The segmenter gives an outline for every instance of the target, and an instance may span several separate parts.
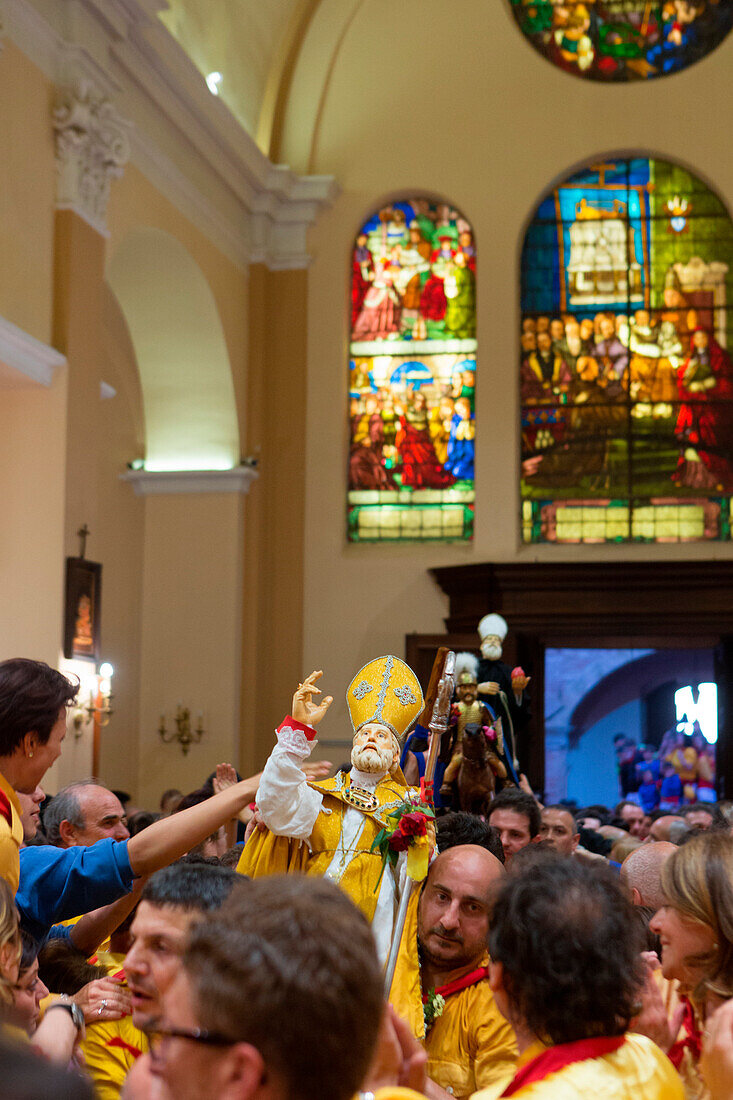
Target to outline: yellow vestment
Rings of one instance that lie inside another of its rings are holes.
[[[498,1082],[507,1083],[514,1076],[517,1051],[513,1029],[499,1012],[487,981],[483,980],[446,998],[443,1010],[425,1035],[417,935],[417,914],[419,891],[415,890],[411,898],[389,999],[396,1012],[409,1023],[416,1038],[423,1040],[428,1056],[428,1077],[457,1098],[468,1097],[475,1091]],[[488,962],[487,954],[476,966],[485,966]]]
[[[310,787],[322,794],[323,802],[308,843],[266,832],[255,832],[247,842],[237,867],[238,872],[255,878],[267,875],[297,871],[324,877],[336,855],[341,854],[334,871],[340,886],[370,921],[374,916],[378,895],[378,884],[382,867],[381,854],[369,850],[379,831],[387,824],[387,816],[407,795],[409,788],[388,775],[377,786],[375,792],[379,804],[374,811],[362,810],[364,825],[357,839],[355,847],[344,850],[340,848],[343,818],[349,804],[342,795],[350,784],[349,774],[341,772],[334,777],[308,783]],[[384,874],[392,874],[388,868]]]
[[[542,1080],[528,1084],[512,1095],[521,1100],[619,1100],[684,1100],[683,1084],[667,1056],[647,1037],[630,1033],[621,1047],[609,1054],[573,1063],[549,1075]],[[497,1100],[509,1082],[505,1081],[476,1093],[471,1100]],[[521,1067],[541,1053],[545,1048],[537,1042],[527,1049],[520,1057],[517,1068]]]
[[[4,815],[0,812],[0,877],[6,881],[14,894],[18,891],[19,879],[19,852],[23,839],[23,827],[21,819],[21,808],[15,790],[0,773],[0,789],[7,799],[10,805],[11,822],[7,821]]]

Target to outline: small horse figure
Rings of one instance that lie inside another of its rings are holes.
[[[491,736],[498,738],[498,732],[492,727],[485,727],[476,723],[470,723],[465,726],[461,743],[461,759],[456,781],[460,809],[473,814],[487,816],[497,781],[506,779],[507,770],[497,754],[492,748]]]

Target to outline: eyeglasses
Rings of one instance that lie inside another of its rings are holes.
[[[166,1041],[172,1038],[178,1038],[206,1045],[217,1046],[224,1046],[235,1045],[237,1041],[219,1033],[198,1028],[192,1029],[156,1027],[146,1032],[149,1043],[151,1056],[154,1058],[159,1057]]]

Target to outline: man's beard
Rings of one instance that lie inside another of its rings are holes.
[[[351,763],[357,770],[371,774],[386,774],[392,766],[393,758],[393,751],[389,748],[378,748],[372,747],[358,748],[354,745],[351,755]]]
[[[500,644],[494,643],[483,643],[481,646],[481,653],[484,658],[488,660],[499,660],[502,655],[502,648]]]

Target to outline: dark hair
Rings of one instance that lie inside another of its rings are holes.
[[[382,1015],[382,976],[369,924],[343,892],[329,881],[305,875],[269,876],[252,882],[246,891],[233,895],[215,918],[194,925],[182,963],[191,983],[194,1006],[201,1027],[227,1034],[233,1041],[250,1043],[257,1049],[270,1070],[284,1078],[290,1094],[305,1100],[349,1100],[358,1090],[370,1063]]]
[[[162,813],[154,811],[140,810],[129,817],[127,821],[127,827],[131,837],[136,835],[155,822],[162,818]]]
[[[213,796],[213,792],[201,787],[183,796],[176,807],[173,813],[177,813],[202,803]]]
[[[503,863],[505,859],[499,832],[479,816],[463,811],[447,813],[436,821],[436,836],[438,852],[442,852],[454,846],[471,844],[483,847]]]
[[[52,729],[58,719],[60,709],[75,701],[79,688],[63,675],[45,663],[24,658],[13,658],[0,663],[0,756],[10,756],[21,744],[27,733],[34,732],[42,745],[48,741]]]
[[[490,822],[492,813],[496,810],[510,810],[528,818],[530,837],[533,838],[538,835],[541,825],[541,814],[539,806],[534,797],[516,788],[509,788],[502,791],[494,798],[489,807],[487,818]]]
[[[141,892],[141,900],[159,907],[174,907],[190,910],[206,912],[219,909],[235,887],[248,885],[248,880],[231,869],[222,867],[217,860],[208,861],[200,857],[185,856],[176,862],[152,875]]]
[[[489,949],[492,960],[503,964],[505,989],[510,1003],[533,1033],[558,1045],[594,1036],[614,1036],[624,1033],[633,1014],[643,978],[641,961],[642,937],[631,907],[610,871],[591,869],[577,860],[560,859],[532,863],[522,875],[509,875],[496,897],[490,919]]]
[[[697,802],[680,807],[678,816],[685,817],[692,812],[704,812],[708,814],[713,818],[715,817],[715,805],[712,803]]]
[[[32,1049],[0,1038],[0,1077],[3,1087],[3,1096],[8,1100],[36,1100],[40,1097],[52,1097],[56,1100],[94,1100],[91,1082],[76,1073],[69,1072],[66,1068],[52,1065],[41,1058]]]
[[[47,941],[41,948],[38,955],[39,961],[39,975],[44,984],[54,993],[62,993],[73,997],[85,985],[91,981],[107,976],[107,969],[90,964],[81,952],[77,951],[66,938],[55,938]]]
[[[19,972],[23,973],[30,968],[38,956],[39,950],[39,943],[30,933],[21,927],[20,931],[21,941],[21,955],[19,967]]]
[[[563,853],[559,852],[549,840],[541,840],[525,846],[516,853],[507,869],[509,873],[524,874],[531,867],[568,858]]]
[[[566,804],[562,803],[558,803],[554,804],[547,804],[542,807],[541,813],[546,810],[567,813],[572,820],[575,828],[575,821],[576,811]]]

